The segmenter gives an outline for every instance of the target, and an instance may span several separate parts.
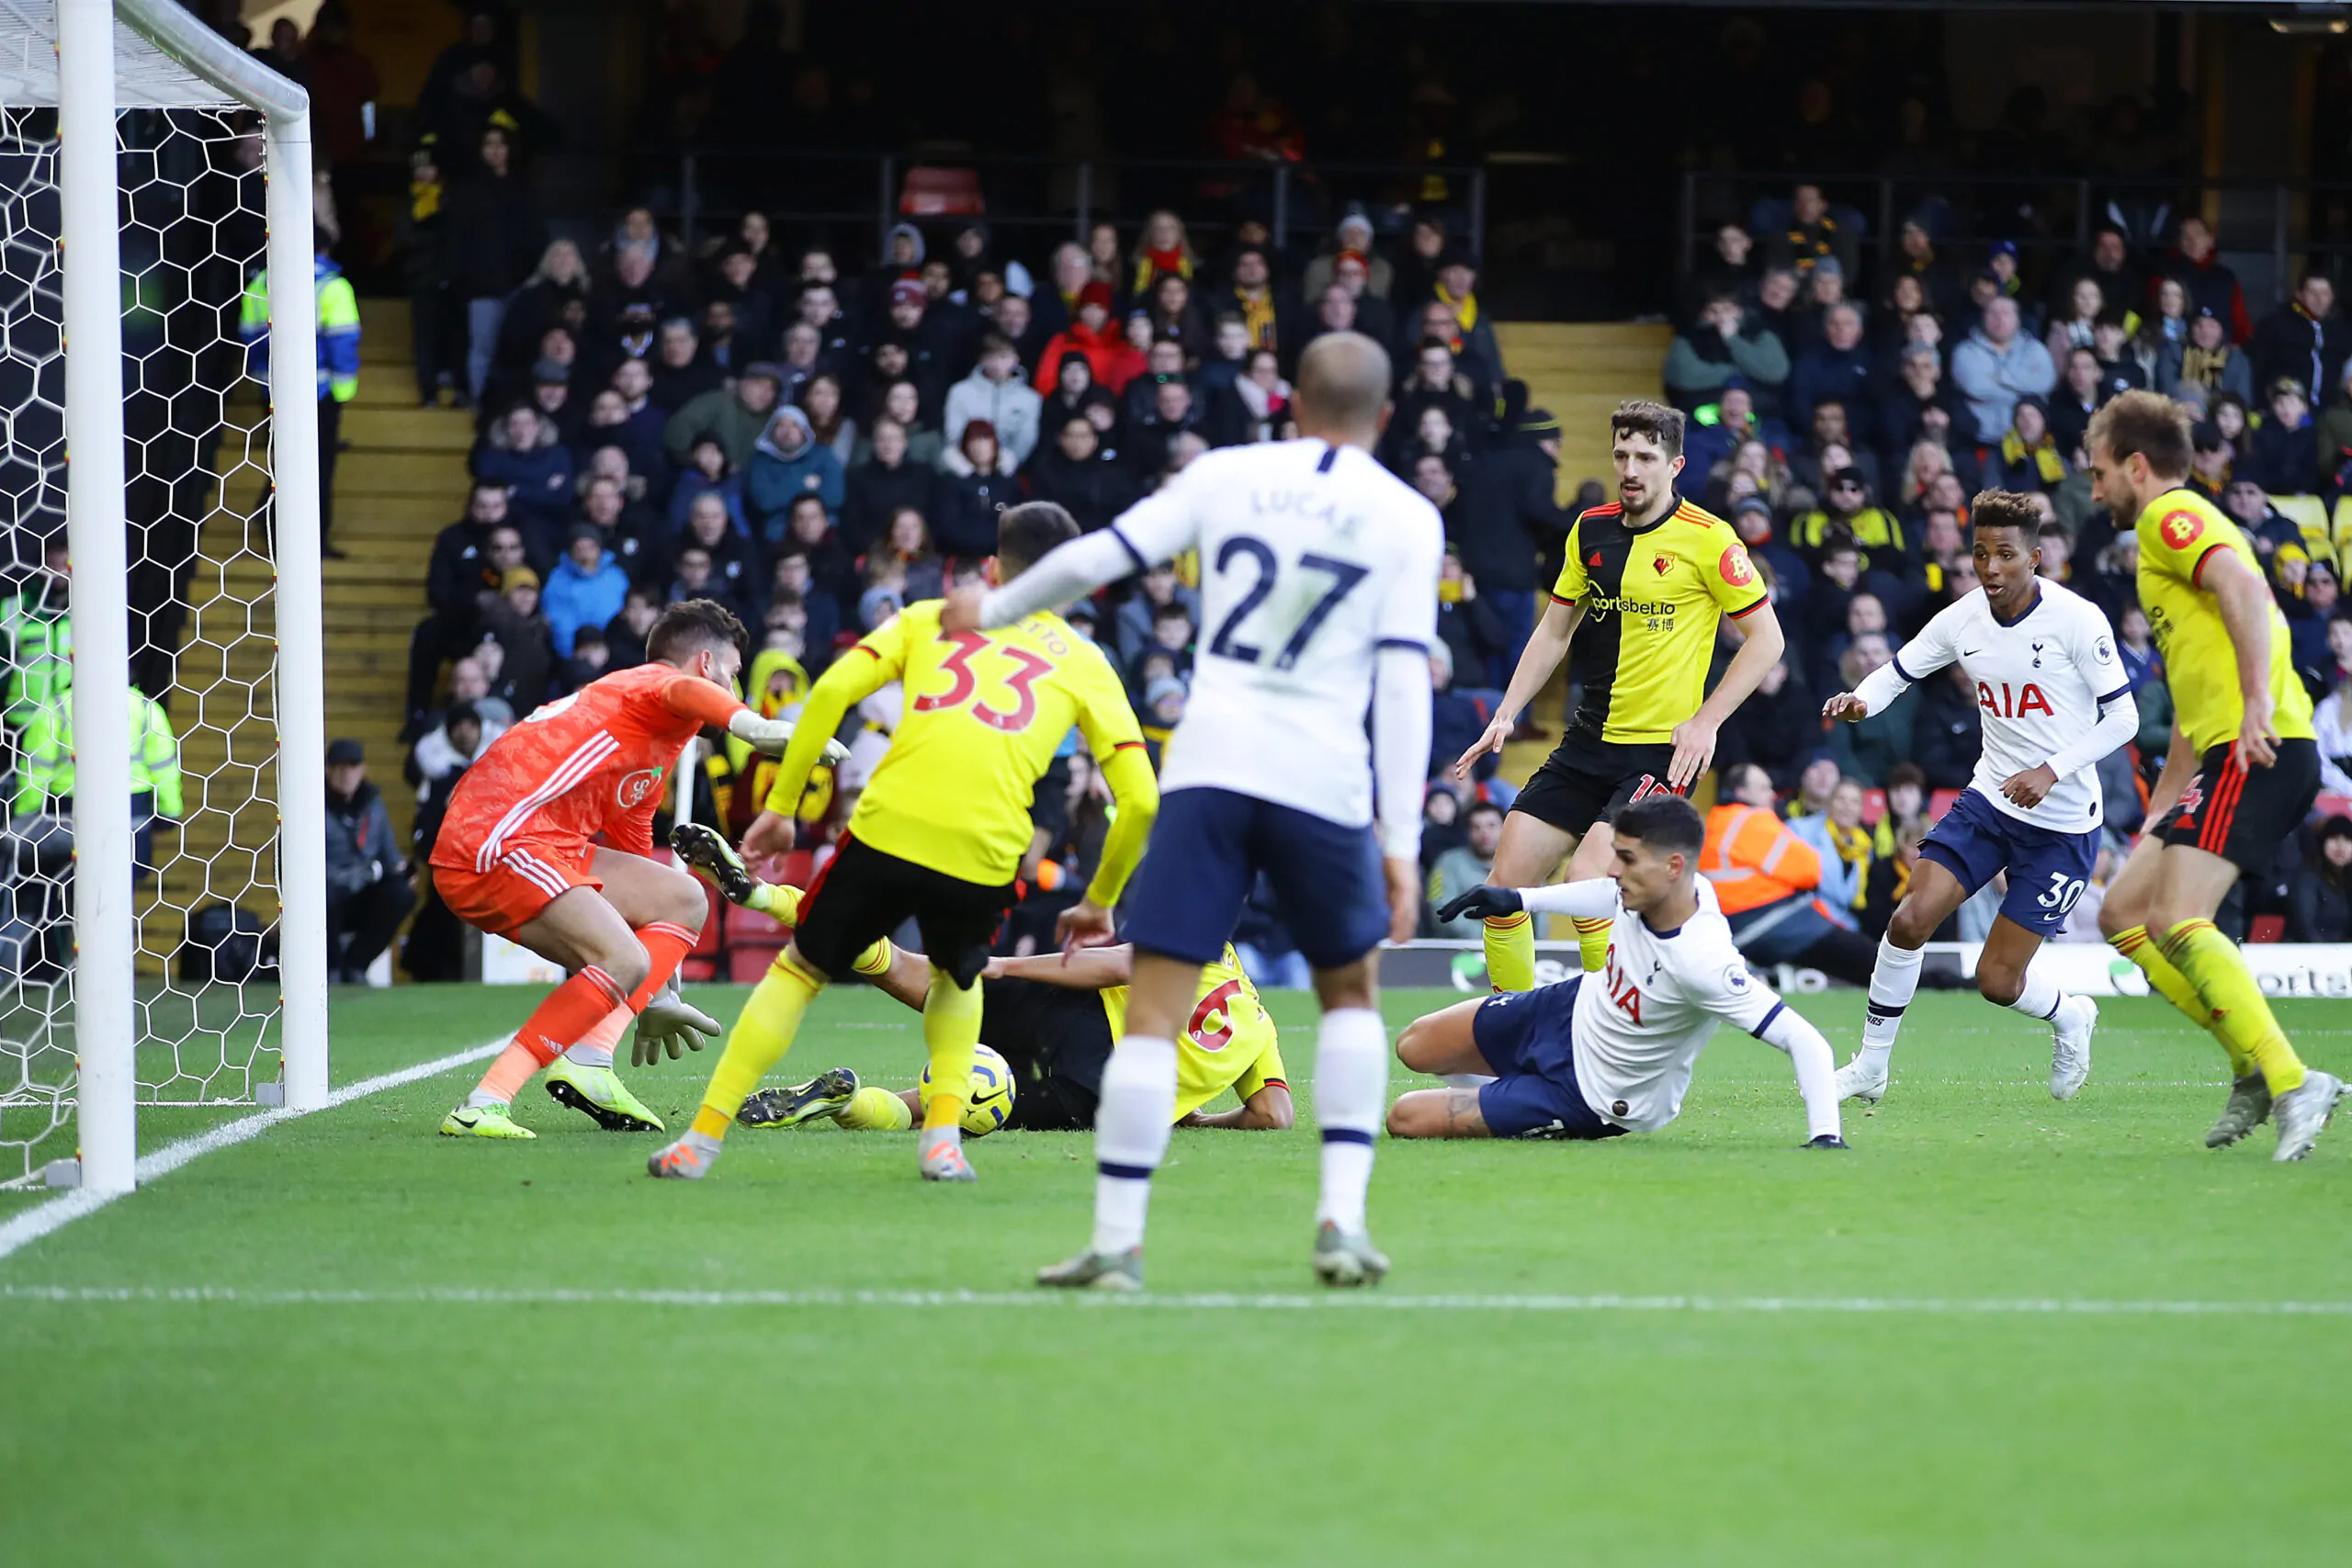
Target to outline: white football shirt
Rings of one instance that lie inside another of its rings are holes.
[[[1140,569],[1198,548],[1202,613],[1186,713],[1162,756],[1160,788],[1216,787],[1293,807],[1346,828],[1369,825],[1374,806],[1367,719],[1379,649],[1401,644],[1425,650],[1435,641],[1443,526],[1435,507],[1361,449],[1306,439],[1209,450],[1112,525]]]
[[[2130,690],[2104,613],[2061,584],[2042,579],[2035,604],[2013,623],[2002,624],[1980,588],[1941,611],[1894,656],[1894,673],[1911,683],[1957,662],[1973,684],[1982,722],[1982,747],[1970,785],[1996,808],[2022,821],[2060,832],[2083,832],[2100,825],[2103,808],[2094,762],[2061,778],[2037,807],[2018,807],[1999,788],[2007,778],[2040,766],[2097,726],[2102,705]]]
[[[1655,932],[1617,900],[1605,969],[1583,976],[1573,1013],[1573,1050],[1578,1084],[1590,1108],[1604,1120],[1632,1131],[1656,1131],[1678,1116],[1697,1060],[1720,1021],[1757,1033],[1784,1004],[1772,989],[1753,976],[1740,955],[1712,886],[1702,878],[1696,883],[1699,908],[1684,925],[1671,931]]]

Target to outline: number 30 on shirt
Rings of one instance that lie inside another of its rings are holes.
[[[976,632],[951,634],[944,639],[956,645],[938,667],[953,678],[947,690],[916,697],[913,710],[927,713],[971,705],[972,716],[987,727],[1010,734],[1025,730],[1037,714],[1035,682],[1054,671],[1054,663],[1025,649],[996,642]],[[984,678],[1011,694],[1013,700],[1010,707],[978,699]],[[989,654],[987,676],[974,668],[974,659]]]

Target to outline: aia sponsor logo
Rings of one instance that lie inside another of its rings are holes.
[[[2054,716],[2053,709],[2037,683],[2030,682],[2015,689],[2006,682],[1996,685],[1981,681],[1976,684],[1980,708],[1992,715],[2006,718],[2022,718],[2034,712]]]

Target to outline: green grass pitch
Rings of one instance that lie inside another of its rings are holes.
[[[712,1180],[658,1186],[641,1174],[649,1141],[605,1134],[528,1090],[529,1145],[435,1138],[470,1067],[272,1129],[0,1260],[0,1560],[11,1564],[944,1562],[2177,1564],[2340,1560],[2352,1529],[2346,1401],[2352,1396],[2352,1125],[2296,1168],[2268,1162],[2269,1133],[2219,1155],[2199,1142],[2223,1093],[2218,1053],[2155,1001],[2108,1003],[2090,1086],[2067,1106],[2046,1098],[2047,1033],[1968,997],[1927,995],[1913,1010],[1887,1104],[1848,1119],[1849,1155],[1809,1154],[1785,1058],[1734,1032],[1718,1034],[1676,1127],[1598,1145],[1382,1144],[1374,1224],[1396,1269],[1378,1293],[1319,1297],[1305,1267],[1317,1153],[1313,1135],[1180,1132],[1153,1210],[1150,1305],[1040,1297],[1026,1278],[1085,1237],[1092,1172],[1085,1136],[1006,1134],[976,1145],[977,1189],[919,1185],[906,1135],[740,1132]],[[338,996],[335,1076],[343,1083],[446,1054],[518,1023],[530,992],[456,987]],[[786,1072],[845,1063],[899,1086],[921,1066],[914,1020],[870,992],[822,999]],[[2352,1015],[2310,1001],[2282,1013],[2311,1060],[2352,1065]],[[681,1124],[712,1058],[635,1076],[649,1102]],[[1275,999],[1302,1110],[1311,1120],[1312,1006]],[[1860,997],[1804,998],[1843,1055],[1853,1047]],[[235,1112],[187,1110],[146,1118],[146,1145]],[[1386,998],[1393,1022],[1453,998],[1430,992]],[[731,1017],[744,992],[706,987],[705,1005]],[[40,1200],[0,1194],[0,1221]]]

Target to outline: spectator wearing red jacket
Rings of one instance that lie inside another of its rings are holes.
[[[1094,280],[1080,289],[1077,321],[1049,339],[1038,358],[1035,386],[1040,394],[1051,394],[1058,383],[1059,368],[1065,355],[1075,352],[1085,356],[1096,383],[1116,387],[1142,368],[1141,356],[1111,324],[1113,292],[1108,284]],[[1123,362],[1132,356],[1136,363],[1131,367]]]

